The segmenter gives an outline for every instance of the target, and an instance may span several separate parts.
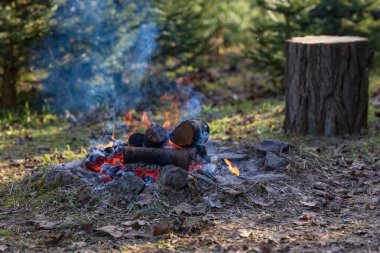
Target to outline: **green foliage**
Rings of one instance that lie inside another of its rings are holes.
[[[5,0],[0,2],[0,65],[2,74],[1,79],[2,104],[4,108],[14,107],[16,98],[16,86],[18,73],[23,68],[27,67],[29,59],[28,49],[31,43],[42,37],[49,30],[49,24],[48,20],[53,16],[56,5],[44,0]]]
[[[264,70],[271,74],[273,83],[282,83],[282,79],[284,75],[284,42],[291,37],[310,35],[355,35],[368,36],[373,45],[379,54],[380,47],[377,45],[380,37],[380,32],[379,23],[372,20],[370,13],[371,9],[376,7],[376,1],[355,0],[351,1],[339,0],[270,0],[266,1],[260,0],[256,0],[252,2],[252,27],[251,32],[252,40],[246,47],[248,55]]]

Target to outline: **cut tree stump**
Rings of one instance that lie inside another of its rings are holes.
[[[285,79],[286,101],[286,115],[284,126],[286,132],[293,132],[302,134],[323,135],[329,136],[347,134],[359,134],[365,132],[367,128],[368,96],[368,68],[370,55],[368,41],[365,37],[312,36],[306,37],[296,37],[287,41],[286,48],[286,75]]]

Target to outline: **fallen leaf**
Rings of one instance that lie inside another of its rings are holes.
[[[132,221],[127,221],[120,224],[126,227],[130,227],[135,230],[138,230],[139,229],[146,224],[147,224],[147,221],[143,220],[130,220]]]
[[[194,207],[191,205],[185,202],[182,203],[173,208],[172,211],[178,215],[183,214],[181,213],[185,213],[191,215],[193,212]]]
[[[220,201],[216,196],[211,195],[209,196],[204,197],[204,199],[211,207],[216,208],[222,208],[223,206]]]
[[[252,233],[252,231],[248,229],[238,229],[238,233],[240,238],[248,238]]]
[[[300,201],[301,204],[308,207],[316,207],[317,206],[317,202],[313,201]]]
[[[45,229],[51,229],[55,228],[58,224],[58,222],[55,222],[49,221],[48,216],[47,218],[46,216],[41,214],[37,215],[36,216],[35,220],[30,221],[35,224],[40,228]]]
[[[106,225],[108,226],[104,226],[96,229],[96,231],[99,231],[104,232],[110,235],[115,238],[119,238],[123,236],[123,233],[120,231],[119,231],[117,226],[111,225]]]
[[[169,224],[167,223],[156,223],[158,224],[154,224],[153,227],[152,232],[153,236],[157,236],[169,233]]]
[[[226,187],[222,188],[222,190],[223,192],[231,195],[236,196],[242,193],[243,192],[237,191],[234,189],[227,187]]]
[[[206,215],[202,217],[203,222],[204,221],[217,220],[218,218],[218,217],[212,214],[206,214]]]
[[[6,245],[0,245],[0,251],[3,252],[7,250],[8,248],[8,246]]]
[[[208,206],[208,204],[206,203],[198,203],[194,208],[193,210],[193,214],[205,214],[207,210]]]

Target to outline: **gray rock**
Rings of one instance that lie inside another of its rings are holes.
[[[265,164],[266,168],[271,169],[279,170],[280,169],[284,169],[289,163],[288,159],[285,158],[275,154],[276,153],[268,152],[266,153]]]
[[[61,186],[65,186],[72,185],[76,182],[78,178],[69,170],[62,169],[59,167],[53,167],[47,171],[45,177],[44,184],[44,188],[47,189]]]
[[[124,194],[129,193],[136,194],[136,195],[143,191],[143,190],[145,186],[145,182],[140,178],[134,175],[129,174],[127,173],[118,179],[111,182],[103,189],[106,191],[108,191],[114,194]]]
[[[269,152],[284,152],[288,150],[289,148],[289,144],[285,142],[274,140],[264,140],[258,145],[256,147],[257,150],[264,153]]]
[[[181,168],[174,166],[167,166],[163,167],[160,173],[159,183],[162,185],[169,186],[179,189],[183,188],[188,185],[187,184],[187,178],[188,174],[187,171]]]
[[[46,171],[44,181],[44,188],[47,189],[54,187],[63,186],[77,185],[90,184],[88,185],[94,184],[98,184],[101,182],[96,173],[89,170],[85,168],[83,168],[82,163],[83,160],[77,160],[64,164],[60,164],[49,167]]]

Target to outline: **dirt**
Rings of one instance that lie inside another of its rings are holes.
[[[21,179],[21,183],[15,181],[4,186],[1,199],[0,222],[0,252],[49,252],[94,251],[161,252],[172,251],[197,252],[378,252],[380,243],[380,143],[372,138],[330,139],[289,137],[290,149],[285,155],[291,163],[281,173],[281,177],[257,177],[215,187],[206,192],[195,192],[188,188],[181,190],[166,188],[149,187],[141,195],[110,196],[106,198],[93,198],[85,186],[57,187],[48,191],[41,188],[40,181],[33,182]],[[249,158],[234,162],[242,171],[241,176],[249,172],[257,140],[249,140],[235,144],[221,143],[227,152],[232,150]]]

